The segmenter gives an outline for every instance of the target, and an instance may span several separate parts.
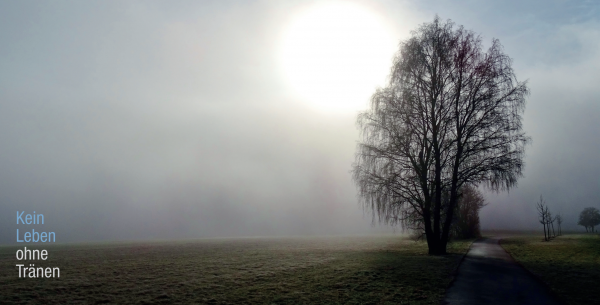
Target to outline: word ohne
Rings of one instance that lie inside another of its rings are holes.
[[[41,251],[37,249],[31,250],[27,249],[27,247],[24,247],[24,250],[20,250],[22,249],[17,250],[16,255],[17,260],[46,260],[48,256],[47,250],[41,250]]]

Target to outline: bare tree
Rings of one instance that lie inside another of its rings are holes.
[[[479,213],[480,209],[486,205],[483,195],[479,190],[471,186],[467,185],[461,188],[461,195],[457,202],[455,216],[451,228],[451,234],[453,238],[474,238],[480,236],[480,228]]]
[[[552,229],[552,236],[553,238],[556,237],[555,231],[554,228],[554,223],[555,219],[553,218],[552,213],[551,214],[548,210],[548,217],[547,215],[548,222]],[[550,227],[549,228],[549,234],[550,232]]]
[[[538,210],[539,222],[543,225],[544,233],[544,240],[547,241],[549,240],[547,235],[546,226],[548,222],[547,220],[548,212],[547,214],[548,208],[543,199],[542,195],[540,195],[540,201],[536,204],[537,212]]]
[[[478,189],[469,185],[464,185],[460,190],[460,195],[455,207],[455,211],[453,221],[450,230],[450,235],[452,238],[463,239],[479,237],[480,235],[480,228],[479,213],[480,209],[486,205],[483,195]],[[421,218],[417,217],[418,214],[414,213],[409,216],[406,215],[408,229],[409,229],[413,232],[412,237],[413,239],[418,240],[425,236],[425,230],[424,223]],[[444,202],[448,200],[448,195],[446,194]]]
[[[412,37],[401,43],[401,47],[394,60],[388,85],[377,90],[372,96],[370,109],[360,114],[357,121],[363,140],[359,143],[353,170],[353,178],[359,189],[359,197],[364,208],[373,212],[374,221],[402,225],[405,229],[417,223],[424,228],[430,254],[444,254],[461,187],[466,185],[475,186],[482,183],[496,192],[516,186],[518,177],[522,176],[524,148],[529,139],[522,131],[521,117],[528,92],[526,83],[517,81],[511,66],[511,59],[502,52],[502,47],[498,40],[493,40],[487,52],[482,50],[481,38],[471,31],[455,26],[451,21],[443,22],[437,16],[432,23],[424,24],[412,33]]]
[[[558,230],[558,235],[561,236],[562,234],[561,226],[562,224],[562,218],[560,214],[559,213],[556,217],[557,224]]]

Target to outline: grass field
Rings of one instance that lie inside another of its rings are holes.
[[[569,304],[598,304],[600,300],[600,235],[570,234],[561,236],[548,242],[544,242],[542,235],[517,236],[503,239],[500,244],[519,262],[549,285],[558,296]]]
[[[36,266],[60,267],[60,278],[18,278],[15,254],[17,247],[0,247],[0,303],[29,304],[33,302],[48,304],[83,303],[149,303],[256,304],[439,304],[451,279],[451,274],[470,245],[469,241],[453,243],[449,247],[450,255],[438,257],[428,256],[426,244],[395,236],[375,237],[303,238],[275,239],[221,239],[180,242],[118,243],[80,245],[59,245],[44,247],[50,253],[47,261],[35,261]]]

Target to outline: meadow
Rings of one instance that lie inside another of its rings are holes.
[[[501,241],[502,247],[510,253],[513,258],[544,282],[564,301],[568,304],[598,304],[600,299],[599,285],[600,281],[600,236],[596,234],[567,234],[558,237],[548,242],[543,241],[543,235],[535,235],[512,236]]]
[[[428,256],[426,242],[416,242],[398,235],[384,236],[296,238],[279,238],[213,239],[170,242],[147,242],[80,244],[43,246],[49,253],[49,259],[35,264],[60,267],[60,278],[18,278],[15,251],[23,247],[7,246],[0,247],[0,304],[72,304],[76,303],[195,304],[439,304],[463,255],[472,241],[453,242],[449,246],[449,256]]]

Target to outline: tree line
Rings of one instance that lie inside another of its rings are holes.
[[[562,218],[560,214],[553,216],[549,209],[549,208],[544,200],[542,195],[540,195],[540,199],[536,206],[538,213],[539,222],[543,225],[544,231],[544,240],[547,241],[558,236],[562,235],[561,225],[562,223]],[[557,223],[558,235],[554,229],[554,225],[555,221]],[[552,230],[549,229],[552,228]]]
[[[539,222],[543,225],[544,235],[544,240],[548,241],[558,236],[562,235],[562,224],[563,220],[560,214],[553,215],[550,211],[542,195],[540,195],[540,200],[536,204]],[[595,232],[594,226],[600,225],[600,211],[593,207],[588,207],[581,212],[579,218],[578,225],[584,226],[587,232]],[[557,230],[555,231],[554,223],[557,223]]]

